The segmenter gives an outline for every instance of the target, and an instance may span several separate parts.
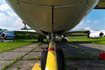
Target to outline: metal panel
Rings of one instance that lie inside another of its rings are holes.
[[[95,9],[105,9],[105,0],[100,0],[98,4],[96,5]]]

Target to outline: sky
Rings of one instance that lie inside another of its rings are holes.
[[[6,0],[0,0],[0,28],[10,30],[10,31],[13,30],[19,30],[24,27],[23,23],[21,23],[22,21],[15,13],[9,6],[5,1]],[[105,10],[93,9],[79,24],[71,30],[79,30],[83,28],[87,30],[105,30]]]

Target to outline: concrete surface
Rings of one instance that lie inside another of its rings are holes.
[[[41,62],[37,60],[34,60],[30,61],[19,61],[11,66],[12,67],[10,67],[5,70],[32,70],[32,69],[36,63],[40,63]],[[18,66],[22,69],[17,69],[17,67]]]
[[[65,57],[66,56],[70,55],[68,56],[76,56],[83,57],[86,58],[84,57],[90,58],[94,58],[92,57],[91,56],[80,51],[65,43],[61,43],[60,45],[58,42],[57,47],[63,48],[62,49],[64,52]],[[66,52],[65,53],[65,51],[66,51]]]
[[[0,60],[7,59],[15,59],[19,57],[20,56],[24,55],[24,54],[28,52],[4,52],[0,54]]]
[[[104,48],[105,46],[105,45],[100,45],[94,44],[82,43],[69,43],[77,47],[82,50],[83,50],[92,54],[92,55],[99,56],[100,51],[101,52],[105,52],[105,51],[99,50],[100,49]],[[101,47],[100,48],[100,46],[101,46]],[[99,49],[96,49],[97,48]]]
[[[27,46],[23,46],[20,48],[30,48],[28,47],[33,48],[38,46],[38,44],[36,43],[32,43],[34,44],[25,45]]]
[[[44,50],[40,48],[42,47],[39,47],[34,50],[32,51],[40,51]]]
[[[75,67],[77,67],[77,70],[105,70],[105,62],[103,62],[99,60],[66,60],[67,66],[68,69],[66,70],[76,70]]]
[[[41,52],[32,52],[22,58],[23,59],[27,59],[35,57],[38,58],[36,57],[41,56]]]
[[[75,70],[75,68],[73,67],[77,66],[77,69],[80,70],[105,70],[105,62],[104,62],[101,60],[66,60],[66,62],[68,70]],[[11,63],[13,61],[7,61],[2,59],[15,59],[19,56],[23,55],[28,52],[23,52],[26,50],[28,51],[35,47],[37,47],[37,44],[33,43],[35,44],[32,44],[18,48],[16,49],[18,50],[14,49],[14,52],[8,51],[10,52],[6,52],[0,53],[0,60],[1,58],[0,64],[0,68],[6,65],[7,64]],[[75,56],[85,57],[89,58],[87,57],[91,58],[95,58],[91,56],[76,49],[69,45],[65,43],[59,42],[56,43],[57,47],[58,47],[62,48],[66,57],[66,55]],[[41,61],[37,60],[21,60],[23,61],[19,61],[14,64],[5,70],[31,70],[35,64],[35,63],[39,62],[38,63]],[[94,55],[98,56],[100,51],[101,52],[103,51],[95,49],[94,48],[94,44],[83,43],[79,43],[73,42],[75,43],[69,43],[73,45],[74,45],[80,49],[84,50],[93,54]],[[21,59],[29,59],[27,58],[37,57],[41,55],[41,52],[35,52],[35,50],[42,50],[41,47],[45,47],[49,45],[45,42],[44,43],[44,44],[40,46],[33,51],[28,54]],[[97,46],[97,47],[101,45],[96,45],[95,44],[95,48]],[[17,67],[18,66],[22,69],[17,69]],[[103,48],[104,48],[104,44],[103,46],[100,47]],[[19,51],[21,52],[18,52]]]
[[[0,61],[0,69],[3,68],[4,68],[4,66],[13,62],[14,61]]]
[[[32,50],[34,48],[30,48],[29,47],[25,48],[18,48],[10,51],[17,51],[18,52],[19,51],[21,52],[24,51],[22,52],[26,51],[27,51],[27,52]]]

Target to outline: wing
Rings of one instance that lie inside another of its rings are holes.
[[[0,31],[0,34],[3,32],[5,31]]]
[[[76,31],[72,31],[65,33],[64,34],[64,35],[69,36],[88,36],[86,35],[90,34],[90,30],[80,30]]]
[[[14,32],[16,34],[24,34],[28,33],[33,34],[42,35],[33,30],[27,30],[29,31],[25,30],[19,30]]]
[[[25,30],[19,30],[17,31],[5,31],[0,34],[0,37],[3,39],[9,39],[7,40],[14,39],[15,38],[17,34],[27,34],[28,33],[32,35],[36,35],[34,34],[40,35],[40,34],[33,30],[27,30],[29,31]]]
[[[100,0],[98,4],[96,5],[95,9],[105,9],[105,0]]]

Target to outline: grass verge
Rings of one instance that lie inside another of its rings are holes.
[[[66,37],[68,38],[68,42],[78,42],[76,41],[81,42],[85,42],[95,44],[105,45],[105,37],[97,39],[93,39],[89,38],[86,36],[81,36],[79,37]]]
[[[31,52],[35,49],[38,47],[36,47],[34,48],[25,54],[21,56],[16,59],[11,63],[7,65],[5,65],[3,69],[2,67],[1,70],[5,70],[9,67],[13,65],[15,63],[20,60],[22,60],[22,58]],[[37,58],[40,59],[40,57]]]
[[[76,49],[89,55],[99,60],[103,60],[101,58],[90,53],[80,49],[77,47],[73,45],[69,44],[71,46]],[[67,42],[67,44],[68,44],[68,43]]]
[[[96,60],[93,58],[82,57],[76,56],[65,56],[65,60]]]
[[[22,46],[27,45],[33,43],[33,41],[25,41],[24,39],[24,43],[22,39],[22,41],[20,40],[16,41],[18,42],[0,42],[0,53],[10,50],[21,47]]]

